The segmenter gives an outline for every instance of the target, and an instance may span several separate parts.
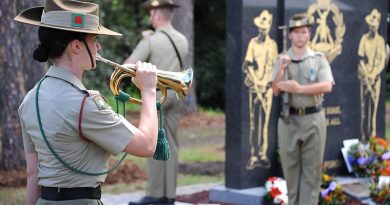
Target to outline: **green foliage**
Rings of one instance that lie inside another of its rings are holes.
[[[224,110],[224,91],[225,69],[225,19],[226,1],[194,1],[195,15],[194,13],[195,21],[195,67],[196,69],[195,76],[197,84],[196,93],[199,105],[206,107],[217,108]]]
[[[147,28],[149,24],[148,18],[148,14],[140,9],[139,7],[143,0],[134,0],[130,1],[122,0],[102,0],[100,1],[93,1],[100,4],[100,9],[101,23],[110,29],[123,34],[123,37],[105,36],[101,35],[98,37],[102,50],[99,52],[102,57],[121,64],[130,54],[137,44],[141,37],[141,31]],[[85,85],[90,89],[95,89],[108,92],[110,76],[114,69],[114,68],[108,65],[98,62],[97,67],[93,72],[86,72],[84,80]],[[121,86],[123,89],[129,85],[130,81],[125,79]]]
[[[194,24],[195,40],[195,77],[197,82],[196,87],[198,103],[202,106],[224,110],[224,90],[225,68],[225,1],[194,1],[194,16],[195,20]],[[98,36],[102,49],[99,53],[105,58],[118,63],[123,63],[135,47],[141,38],[141,31],[150,28],[149,18],[148,14],[139,7],[144,0],[134,0],[130,1],[122,0],[90,0],[100,4],[100,13],[103,25],[124,35],[122,37],[104,36]],[[97,68],[91,72],[86,72],[84,78],[84,82],[87,88],[99,90],[105,93],[109,93],[109,84],[110,76],[114,69],[111,66],[98,62]],[[125,79],[121,85],[121,89],[127,88],[130,83],[129,79]],[[130,90],[131,95],[135,90]]]

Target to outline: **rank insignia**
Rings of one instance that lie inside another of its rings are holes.
[[[109,108],[109,106],[105,99],[102,95],[93,95],[92,97],[99,110],[103,110],[107,108],[108,106]]]

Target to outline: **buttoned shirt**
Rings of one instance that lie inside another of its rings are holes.
[[[109,156],[121,153],[132,138],[134,134],[129,130],[132,126],[127,120],[120,115],[114,112],[101,95],[96,91],[86,90],[82,82],[72,73],[62,68],[51,66],[46,74],[47,78],[43,81],[39,90],[38,101],[41,121],[43,130],[50,144],[63,161],[67,163],[72,167],[87,172],[101,172],[107,170]],[[26,96],[19,108],[19,112],[24,144],[25,153],[37,153],[39,164],[38,184],[43,186],[52,187],[61,187],[65,188],[74,187],[95,187],[105,180],[106,175],[92,176],[76,173],[68,169],[58,160],[55,157],[46,144],[40,131],[37,118],[36,101],[35,101],[37,85]],[[85,102],[82,112],[81,127],[82,133],[86,140],[81,138],[79,127],[80,108],[85,95],[88,95]]]
[[[301,59],[298,59],[292,52],[291,47],[287,52],[287,54],[293,62],[285,69],[288,73],[288,78],[297,81],[301,85],[307,85],[319,82],[325,82],[327,81],[334,82],[334,80],[330,65],[324,55],[320,52],[316,52],[308,48]],[[298,108],[316,106],[322,103],[323,99],[323,94],[315,95],[308,95],[304,94],[292,93],[291,96],[291,106]],[[277,58],[274,66],[271,79],[274,80],[279,70],[279,62]]]

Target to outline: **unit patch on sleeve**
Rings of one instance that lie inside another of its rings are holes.
[[[95,94],[97,95],[91,95],[91,96],[93,99],[99,110],[104,110],[109,107],[109,105],[104,97],[100,94]]]

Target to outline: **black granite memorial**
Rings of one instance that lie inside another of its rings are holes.
[[[385,137],[385,69],[387,26],[388,0],[361,0],[357,1],[339,0],[295,0],[293,1],[285,1],[285,14],[286,18],[295,13],[305,12],[309,15],[313,23],[311,31],[311,46],[314,50],[321,51],[325,54],[331,64],[335,85],[331,94],[326,94],[324,104],[327,121],[327,141],[324,159],[324,166],[328,173],[340,175],[347,174],[345,163],[340,150],[343,146],[343,140],[357,138],[362,141],[367,141],[369,137],[374,136]],[[359,72],[360,68],[364,66],[367,73]],[[374,38],[367,38],[370,31]]]
[[[276,125],[277,117],[276,112],[277,104],[272,95],[272,88],[268,85],[273,63],[278,54],[278,50],[276,41],[277,23],[276,1],[245,0],[247,1],[228,1],[229,7],[228,14],[227,55],[227,69],[226,84],[227,99],[226,104],[226,170],[226,183],[227,187],[242,189],[261,185],[268,176],[277,174],[279,170],[276,155]]]
[[[343,175],[347,173],[341,150],[344,140],[356,138],[363,141],[372,136],[385,137],[385,63],[386,54],[385,45],[387,34],[387,26],[388,0],[360,0],[356,1],[344,0],[296,0],[292,1],[278,0],[227,0],[226,87],[226,146],[225,187],[210,192],[212,199],[240,204],[262,204],[262,200],[250,202],[244,198],[258,197],[265,192],[260,189],[254,190],[257,194],[253,195],[254,187],[263,186],[266,179],[270,176],[282,176],[277,154],[277,120],[280,111],[279,99],[270,95],[268,71],[274,60],[276,48],[279,54],[282,49],[281,31],[276,28],[285,23],[290,16],[296,13],[307,13],[313,22],[311,47],[315,50],[323,52],[331,64],[335,82],[332,93],[326,94],[324,104],[327,121],[327,141],[324,162],[324,167],[329,174]],[[227,199],[223,192],[234,193],[235,198]],[[242,190],[250,190],[246,194]]]

